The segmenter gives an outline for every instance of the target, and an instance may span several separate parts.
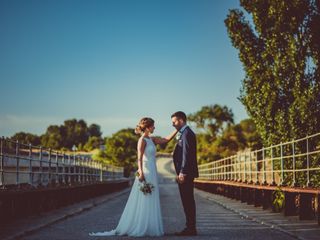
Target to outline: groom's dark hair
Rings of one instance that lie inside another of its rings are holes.
[[[187,121],[187,117],[185,113],[181,111],[178,111],[176,112],[171,115],[171,118],[176,117],[182,119],[185,123]]]

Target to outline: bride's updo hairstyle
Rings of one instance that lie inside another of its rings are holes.
[[[136,134],[140,134],[144,132],[146,129],[147,128],[148,128],[154,125],[154,120],[151,118],[146,117],[142,118],[139,122],[139,123],[136,127],[135,132]]]

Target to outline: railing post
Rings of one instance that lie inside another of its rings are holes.
[[[65,184],[66,184],[66,163],[65,152],[63,152],[62,155],[62,183]]]
[[[214,180],[219,180],[219,177],[218,172],[219,174],[218,168],[218,164],[219,163],[215,162],[215,169]]]
[[[103,182],[103,171],[101,163],[100,165],[99,163],[100,167],[100,182]]]
[[[91,168],[92,182],[95,182],[95,176],[96,172],[95,167],[95,162],[91,160]]]
[[[251,155],[252,153],[250,149],[249,151],[249,165],[250,179],[249,183],[252,184],[253,182],[253,181],[252,178],[253,180],[252,175],[252,159]]]
[[[80,179],[80,183],[83,183],[83,157],[81,156],[79,164]]]
[[[226,175],[226,160],[227,159],[223,160],[222,165],[223,163],[223,169],[222,167],[223,171],[223,180],[226,181],[227,180]]]
[[[79,165],[80,169],[79,172],[80,170],[80,183],[83,183],[83,158],[85,157],[81,156],[79,164],[80,166]]]
[[[74,152],[73,163],[73,178],[72,178],[74,183],[76,183],[76,155]]]
[[[30,186],[33,186],[33,179],[32,164],[32,160],[33,162],[32,157],[32,146],[30,142],[29,145],[29,182]]]
[[[100,179],[100,174],[99,165],[100,164],[96,163],[96,181],[98,182]]]
[[[230,181],[232,177],[231,174],[231,158],[228,158],[227,161],[227,170],[228,168],[227,173],[227,180]]]
[[[71,156],[69,152],[68,157],[68,184],[71,185],[72,183],[71,167]]]
[[[91,176],[92,170],[92,162],[91,164],[92,159],[88,159],[88,172],[89,182],[93,181],[92,180],[92,174]]]
[[[273,151],[273,147],[271,147],[271,171],[272,169],[271,176],[271,185],[276,185],[275,180],[274,165],[274,158]]]
[[[307,135],[306,143],[307,159],[307,181],[306,186],[310,187],[311,186],[310,179],[310,166],[309,151],[309,138]]]
[[[84,165],[85,159],[85,155],[82,159],[81,157],[81,165],[80,163],[81,167],[81,183],[84,183],[85,181],[85,163]]]
[[[221,167],[222,165],[221,161],[219,161],[220,166],[219,167],[219,180],[223,180],[222,169]]]
[[[40,146],[39,161],[39,180],[40,186],[43,186],[42,179],[42,170],[43,172],[42,163],[42,154],[43,156],[42,151],[42,146]]]
[[[52,151],[50,147],[48,150],[49,151],[48,158],[48,163],[49,161],[48,165],[49,179],[49,181],[48,179],[50,186],[52,183],[52,168],[51,163],[52,165],[52,158],[51,160],[52,155]]]
[[[4,142],[5,140],[3,136],[1,137],[0,152],[1,156],[0,163],[0,171],[1,175],[0,178],[1,184],[1,188],[3,189],[5,188],[4,177],[4,149],[3,151],[4,146]]]
[[[59,169],[58,156],[58,152],[57,151],[55,152],[56,156],[56,160],[55,158],[56,162],[56,184],[59,184]]]
[[[256,169],[256,180],[255,184],[258,184],[256,185],[260,184],[259,179],[259,172],[258,171],[259,167],[258,156],[258,152],[257,151],[253,152],[255,153]]]
[[[78,183],[81,183],[81,170],[80,166],[81,156],[78,155],[77,160],[77,170],[78,168],[77,172],[78,178]]]
[[[246,159],[246,154],[244,151],[244,182],[247,183],[248,183],[247,178],[247,170],[246,167],[247,169],[246,163],[247,157]]]
[[[233,174],[233,178],[232,180],[236,182],[237,180],[237,162],[236,158],[237,160],[237,155],[235,155],[234,157],[233,155],[232,162],[232,172],[233,170],[232,176]]]
[[[292,144],[293,164],[293,178],[292,185],[293,187],[297,185],[296,182],[296,167],[295,152],[295,148],[294,139],[292,143]]]
[[[87,157],[86,159],[85,170],[85,174],[86,178],[85,182],[89,182],[89,174],[88,163],[89,161]]]
[[[238,175],[237,179],[238,177],[237,181],[240,182],[241,182],[241,164],[239,156],[239,154],[237,154],[237,177]]]
[[[284,166],[283,151],[283,145],[281,141],[280,146],[280,151],[281,167],[281,180],[280,185],[282,186],[286,185],[284,183]]]
[[[16,144],[16,151],[15,155],[16,161],[16,184],[18,187],[19,188],[20,181],[19,176],[20,178],[19,174],[20,170],[19,172],[20,165],[19,150],[19,142],[17,139]]]
[[[239,157],[239,170],[240,182],[243,182],[243,178],[242,165],[241,153],[240,152],[238,159]]]
[[[265,150],[263,146],[262,151],[263,165],[263,185],[266,185],[267,184],[266,177],[266,171],[265,156]]]

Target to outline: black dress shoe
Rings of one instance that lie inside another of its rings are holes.
[[[176,232],[175,235],[178,236],[196,236],[197,234],[197,233],[196,229],[188,229],[186,228],[180,232]]]

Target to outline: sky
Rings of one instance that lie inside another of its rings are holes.
[[[62,125],[65,120],[74,118],[85,120],[88,125],[95,123],[100,125],[104,136],[109,136],[121,129],[129,127],[134,128],[142,117],[152,117],[156,123],[155,135],[167,135],[173,130],[170,117],[173,112],[180,110],[188,114],[198,111],[203,106],[216,104],[225,105],[232,109],[236,123],[248,117],[244,107],[238,99],[244,72],[236,50],[231,44],[224,22],[230,8],[239,8],[239,0],[99,0],[62,0],[50,1],[46,0],[32,1],[0,0],[0,136],[11,136],[17,132],[22,131],[40,135],[44,133],[49,125]]]

